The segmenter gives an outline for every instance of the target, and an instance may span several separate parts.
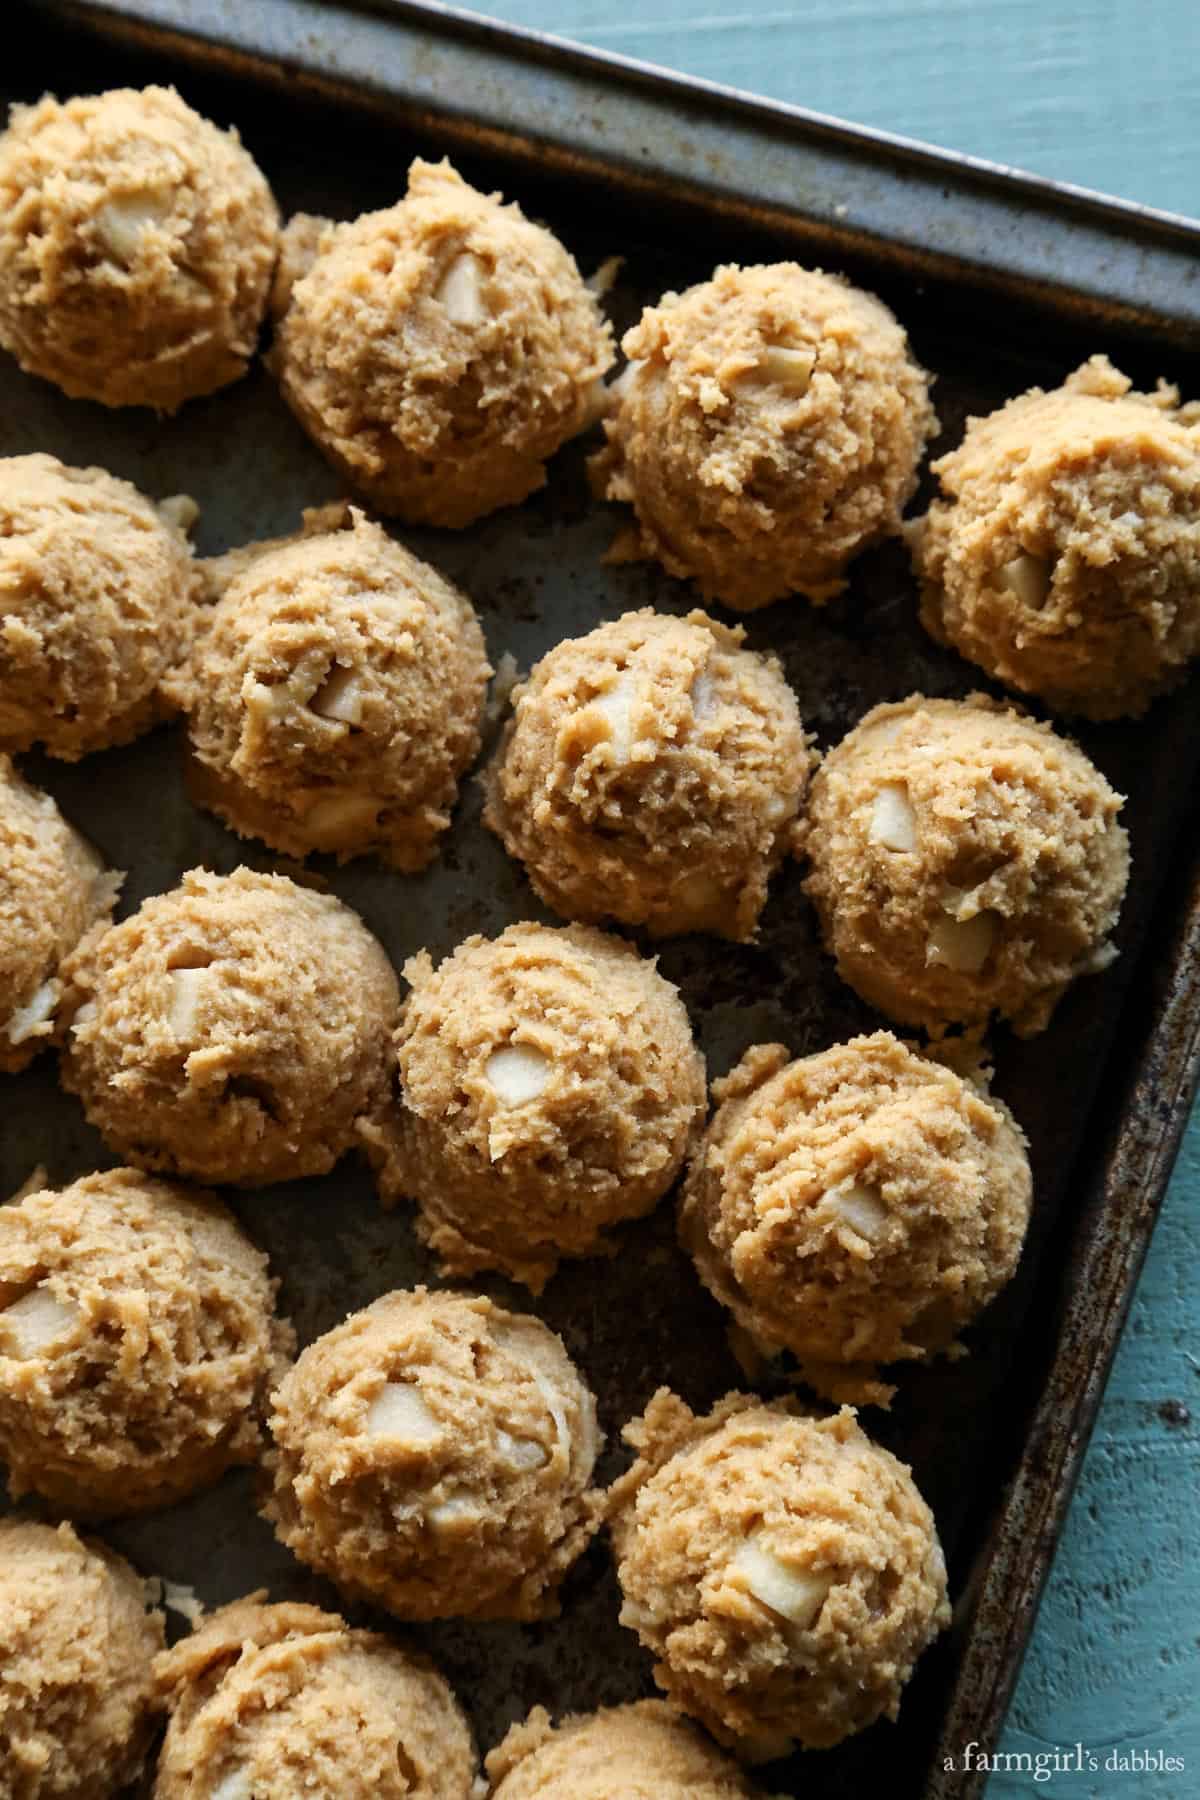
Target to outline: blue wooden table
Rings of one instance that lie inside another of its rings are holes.
[[[1174,211],[1200,214],[1200,148],[1196,80],[1200,62],[1200,7],[1195,0],[828,0],[639,0],[486,0],[477,10],[649,61]],[[1126,1331],[1002,1744],[1003,1752],[1035,1754],[1081,1743],[1100,1767],[1038,1781],[1028,1771],[994,1774],[988,1800],[1049,1791],[1079,1800],[1196,1800],[1200,1781],[1200,1112],[1181,1158]],[[1168,1758],[1184,1762],[1183,1770],[1145,1769]]]

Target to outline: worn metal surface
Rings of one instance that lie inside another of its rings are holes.
[[[1200,761],[1193,685],[1138,726],[1089,730],[1084,745],[1129,797],[1136,874],[1120,936],[1127,953],[1110,976],[1078,988],[1043,1041],[997,1040],[998,1087],[1031,1133],[1038,1184],[1037,1215],[1019,1280],[972,1336],[972,1358],[907,1378],[893,1414],[867,1423],[912,1462],[940,1520],[958,1604],[955,1630],[918,1672],[898,1728],[880,1726],[844,1749],[773,1772],[775,1789],[850,1796],[882,1776],[898,1794],[916,1793],[937,1741],[987,1740],[998,1721],[1161,1185],[1195,1061],[1195,942],[1177,854]],[[363,115],[305,110],[317,103],[183,70],[168,58],[112,55],[40,35],[32,24],[3,74],[13,96],[173,75],[198,106],[240,126],[286,206],[346,214],[396,198],[408,154],[452,148],[475,179],[507,188],[557,226],[585,264],[618,247],[629,260],[613,306],[622,323],[661,288],[704,275],[718,257],[811,253],[811,221],[764,220],[758,207],[680,205],[674,177],[657,196],[645,173],[636,226],[618,185],[528,161],[528,146],[492,141],[485,157],[472,127],[414,128],[402,96]],[[159,494],[187,488],[202,502],[201,545],[208,550],[291,526],[301,506],[333,495],[333,480],[284,412],[263,373],[166,423],[74,404],[5,365],[0,371],[0,454],[45,447],[77,463],[96,459]],[[545,494],[460,536],[410,532],[407,539],[464,585],[479,605],[493,656],[510,649],[523,664],[558,638],[639,603],[682,610],[689,593],[650,568],[601,568],[614,517],[588,501],[579,447],[559,459]],[[737,1380],[719,1317],[674,1249],[668,1208],[627,1234],[621,1259],[565,1270],[534,1309],[558,1328],[596,1387],[610,1434],[665,1379],[700,1405]],[[1123,345],[1113,327],[1079,334],[1077,311],[975,298],[898,263],[894,246],[875,261],[860,238],[854,258],[822,254],[884,290],[939,378],[936,398],[950,440],[965,416],[1036,380],[1053,381],[1086,352],[1109,347],[1143,380],[1163,369],[1197,391],[1197,359]],[[894,547],[863,560],[849,596],[823,613],[781,606],[752,620],[751,642],[778,648],[810,723],[827,745],[875,700],[911,691],[967,692],[977,680],[919,633],[905,561]],[[646,1690],[649,1663],[616,1623],[616,1588],[600,1547],[572,1575],[562,1619],[544,1627],[440,1625],[419,1633],[464,1695],[486,1747],[529,1704],[583,1707]],[[821,957],[796,870],[779,879],[757,946],[737,949],[692,940],[666,946],[662,967],[682,985],[715,1073],[765,1036],[812,1050],[870,1021]],[[405,1216],[381,1216],[365,1178],[349,1167],[326,1179],[235,1198],[237,1209],[274,1258],[303,1341],[376,1294],[430,1273]],[[27,758],[28,769],[130,874],[124,905],[169,885],[190,862],[271,864],[186,805],[173,733],[168,732],[70,769]],[[423,943],[442,953],[466,933],[536,912],[524,883],[481,829],[472,789],[439,866],[415,881],[369,867],[328,874],[400,960]],[[250,1478],[235,1475],[205,1497],[109,1533],[141,1566],[193,1584],[210,1604],[266,1582],[275,1594],[331,1597],[280,1550],[252,1512]],[[45,1063],[5,1088],[0,1174],[12,1186],[39,1160],[60,1180],[108,1159]],[[1106,1171],[1082,1161],[1097,1117],[1121,1123]],[[1077,278],[1098,294],[1124,240],[1090,264],[1077,244]],[[247,23],[245,9],[225,8],[230,30]]]

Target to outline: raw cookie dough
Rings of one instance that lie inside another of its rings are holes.
[[[1053,708],[1100,720],[1141,713],[1157,695],[1178,682],[1200,649],[1200,404],[1181,408],[1177,389],[1161,384],[1155,393],[1139,393],[1103,356],[1094,356],[1054,391],[1033,389],[985,418],[970,418],[963,444],[934,465],[944,493],[908,534],[923,585],[922,618],[927,630],[997,679],[1041,697]]]
[[[451,1275],[496,1267],[539,1292],[562,1258],[615,1248],[605,1237],[610,1225],[647,1213],[673,1183],[702,1124],[706,1100],[704,1065],[677,989],[623,941],[587,927],[550,928],[529,923],[510,926],[495,940],[470,937],[435,971],[427,952],[404,965],[412,986],[396,1037],[401,1097],[389,1127],[381,1183],[386,1198],[412,1197],[421,1207],[420,1231]]]
[[[9,1800],[106,1800],[138,1776],[151,1738],[152,1659],[163,1643],[163,1615],[145,1610],[142,1580],[124,1560],[99,1544],[84,1544],[68,1524],[55,1528],[12,1518],[0,1519],[0,1794]]]
[[[101,857],[63,817],[51,797],[27,784],[17,773],[10,759],[0,752],[0,1072],[17,1072],[56,1039],[56,1010],[62,994],[58,966],[93,923],[109,919],[122,877],[105,870]]]
[[[610,1491],[611,1525],[623,1598],[621,1619],[656,1657],[655,1677],[671,1701],[750,1761],[767,1760],[801,1747],[830,1747],[882,1717],[896,1718],[903,1688],[923,1650],[949,1622],[945,1567],[932,1516],[904,1464],[865,1437],[849,1408],[825,1417],[809,1416],[793,1404],[730,1394],[702,1419],[664,1388],[624,1433],[640,1458]]]
[[[315,235],[313,219],[300,216],[295,246],[284,236],[284,257],[295,285],[278,284],[283,313],[271,359],[287,402],[333,466],[380,511],[420,523],[460,527],[545,485],[545,460],[596,417],[599,381],[613,360],[610,330],[570,255],[547,230],[526,220],[518,208],[473,190],[446,161],[434,166],[418,159],[412,164],[405,200]]]
[[[391,1039],[399,1012],[399,990],[388,957],[354,912],[337,899],[286,879],[241,868],[224,877],[196,869],[185,874],[178,889],[148,899],[130,919],[90,935],[64,966],[70,1027],[61,1075],[111,1149],[139,1167],[225,1184],[250,1186],[326,1172],[358,1141],[359,1119],[380,1109],[388,1086]]]
[[[1024,1137],[1006,1109],[960,1075],[915,1053],[888,1032],[878,1032],[793,1062],[781,1045],[755,1046],[713,1091],[719,1105],[689,1172],[680,1207],[680,1235],[704,1283],[763,1352],[792,1351],[810,1385],[833,1400],[889,1401],[894,1390],[875,1382],[875,1365],[943,1351],[1009,1279],[1018,1261],[1030,1212],[1032,1181]]]
[[[469,1617],[535,1619],[557,1613],[559,1582],[598,1528],[603,1497],[588,1487],[600,1445],[593,1399],[554,1333],[536,1319],[506,1312],[484,1297],[419,1289],[386,1295],[310,1345],[277,1390],[271,1423],[276,1449],[267,1458],[273,1484],[264,1508],[282,1541],[302,1560],[356,1598],[372,1599],[403,1618]]]
[[[48,95],[34,106],[14,106],[8,131],[0,139],[0,341],[27,371],[56,383],[66,394],[114,406],[142,405],[173,413],[185,400],[224,386],[243,375],[256,348],[278,247],[278,213],[268,185],[235,133],[222,131],[188,107],[172,88],[149,87],[143,90],[120,89],[60,103]]]
[[[754,610],[795,592],[822,603],[844,589],[846,565],[864,548],[900,530],[900,513],[915,488],[918,462],[937,425],[925,375],[909,355],[905,333],[882,302],[837,277],[783,263],[757,267],[721,266],[711,280],[661,299],[622,340],[630,366],[612,387],[617,400],[605,423],[608,445],[593,461],[593,480],[602,497],[631,504],[636,522],[614,546],[614,556],[655,558],[672,575],[696,581],[703,595],[740,610]]]
[[[556,1728],[544,1708],[536,1707],[525,1721],[513,1726],[499,1746],[485,1758],[492,1800],[755,1800],[759,1793],[738,1766],[663,1702],[649,1700],[564,1718]]]
[[[211,1483],[228,1467],[257,1460],[268,1393],[281,1376],[295,1341],[290,1326],[274,1319],[275,1288],[263,1257],[214,1195],[166,1183],[132,1170],[120,1169],[79,1179],[61,1192],[41,1191],[0,1209],[0,1460],[7,1464],[11,1495],[35,1492],[69,1514],[106,1517],[164,1506]]]
[[[513,694],[514,713],[489,774],[485,821],[520,861],[540,899],[563,916],[596,923],[611,917],[661,936],[701,930],[741,941],[753,937],[773,873],[789,849],[813,759],[795,701],[776,659],[742,648],[743,634],[694,611],[682,619],[643,609],[557,645]]]
[[[940,1033],[953,1023],[982,1024],[995,1011],[1023,1037],[1042,1031],[1072,979],[1107,967],[1116,954],[1108,940],[1117,919],[1129,872],[1128,835],[1117,820],[1123,800],[1076,745],[1018,711],[977,694],[965,702],[915,697],[876,707],[826,758],[813,781],[804,843],[812,868],[806,884],[840,974],[864,999],[892,1019]]]
[[[188,714],[194,796],[245,837],[259,837],[278,851],[301,858],[311,851],[332,851],[341,860],[375,851],[396,868],[413,873],[428,864],[449,821],[460,777],[478,752],[483,705],[490,669],[478,620],[467,598],[355,510],[346,529],[299,537],[283,548],[267,548],[231,581],[203,625],[190,661],[170,691]]]
[[[157,1658],[155,1682],[171,1713],[153,1792],[154,1800],[292,1800],[473,1800],[477,1766],[468,1724],[448,1684],[425,1659],[407,1653],[378,1633],[351,1629],[341,1617],[301,1603],[266,1604],[258,1593],[216,1611],[193,1634]]]
[[[157,506],[131,485],[97,468],[72,468],[49,455],[37,453],[0,459],[0,749],[18,753],[40,742],[52,756],[74,761],[89,752],[129,741],[156,723],[167,710],[158,683],[186,651],[196,615],[196,575],[184,529],[196,516],[195,504],[182,495]]]

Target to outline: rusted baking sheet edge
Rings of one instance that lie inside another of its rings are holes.
[[[909,272],[1043,300],[1069,316],[1200,347],[1200,224],[1034,177],[700,81],[418,0],[264,0],[43,0],[38,12],[58,12],[131,41],[232,67],[250,62],[256,74],[403,112],[408,124],[434,124],[460,141],[564,173],[584,173],[619,182],[633,205],[639,193],[694,201],[840,253],[866,255]]]
[[[1092,1171],[1082,1170],[1076,1201],[1091,1217],[1073,1236],[1057,1327],[1055,1355],[1013,1478],[1002,1500],[972,1592],[962,1600],[974,1614],[926,1790],[926,1800],[977,1800],[988,1777],[962,1773],[963,1752],[968,1741],[987,1751],[999,1736],[1138,1278],[1200,1081],[1200,858],[1193,856],[1194,832],[1188,831],[1181,871],[1160,900],[1146,936],[1133,993],[1124,1010],[1120,1033],[1131,1045],[1100,1092],[1091,1117],[1111,1120]]]

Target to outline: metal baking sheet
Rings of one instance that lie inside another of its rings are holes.
[[[620,327],[664,289],[704,277],[716,261],[800,257],[864,280],[894,305],[936,382],[945,443],[956,441],[965,417],[1106,349],[1142,384],[1162,373],[1200,394],[1200,228],[415,4],[341,7],[308,0],[152,0],[123,4],[17,4],[0,84],[3,100],[170,79],[205,113],[238,126],[285,207],[346,216],[396,199],[410,155],[451,153],[471,180],[503,189],[558,229],[586,269],[616,251],[627,259],[610,304]],[[997,1086],[1030,1133],[1037,1185],[1035,1217],[1018,1279],[970,1336],[970,1358],[905,1375],[892,1414],[868,1413],[867,1428],[909,1460],[937,1515],[950,1567],[956,1622],[918,1669],[896,1726],[881,1724],[836,1751],[802,1755],[770,1771],[773,1790],[841,1798],[882,1777],[898,1798],[973,1795],[978,1785],[943,1762],[995,1739],[1200,1066],[1200,874],[1192,862],[1200,747],[1195,680],[1139,724],[1088,728],[1080,739],[1127,800],[1135,864],[1113,971],[1076,987],[1041,1040],[995,1036]],[[198,545],[207,552],[293,527],[302,507],[337,496],[337,483],[286,412],[264,371],[167,421],[75,403],[0,363],[0,455],[38,448],[111,468],[157,495],[189,490],[202,506]],[[460,534],[411,531],[404,538],[473,595],[495,660],[507,650],[524,666],[554,642],[639,604],[685,611],[692,594],[651,566],[602,567],[617,515],[588,498],[582,443],[559,456],[543,493]],[[559,1331],[597,1390],[609,1443],[602,1474],[622,1466],[617,1430],[662,1381],[702,1406],[739,1381],[719,1313],[674,1245],[670,1204],[626,1232],[620,1258],[566,1266],[533,1308]],[[617,1591],[604,1545],[595,1545],[568,1579],[561,1619],[538,1627],[452,1622],[399,1633],[433,1652],[472,1714],[483,1749],[533,1704],[578,1710],[651,1692],[649,1660],[617,1622]],[[776,649],[823,747],[879,699],[968,692],[981,680],[920,632],[905,555],[893,544],[860,560],[848,595],[823,611],[785,603],[749,620],[750,643]],[[777,1038],[806,1053],[875,1022],[822,957],[797,869],[780,874],[754,946],[681,939],[662,948],[662,969],[682,987],[715,1075],[753,1042]],[[434,1275],[404,1212],[382,1215],[366,1174],[348,1162],[328,1178],[233,1196],[232,1205],[271,1255],[303,1343],[382,1291]],[[128,874],[123,911],[194,864],[276,866],[186,802],[177,727],[71,767],[29,756],[23,766]],[[439,862],[417,879],[366,866],[315,865],[374,928],[395,960],[540,912],[520,874],[479,825],[479,789],[470,783]],[[267,1583],[275,1597],[338,1598],[288,1557],[253,1511],[253,1478],[240,1472],[188,1503],[106,1533],[143,1569],[192,1585],[209,1605]],[[5,1083],[0,1108],[0,1193],[44,1161],[56,1183],[111,1161],[45,1060]],[[523,1291],[485,1282],[510,1304],[530,1305]]]

